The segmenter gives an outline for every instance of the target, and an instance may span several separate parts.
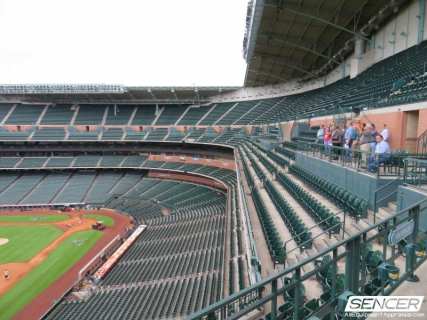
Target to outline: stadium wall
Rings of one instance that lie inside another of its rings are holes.
[[[295,161],[298,166],[330,182],[342,187],[359,197],[368,201],[370,209],[374,208],[375,197],[374,195],[375,191],[387,181],[382,180],[362,172],[358,172],[352,169],[341,166],[318,158],[314,158],[297,152]]]
[[[397,202],[397,206],[398,210],[402,210],[408,207],[417,202],[427,198],[427,193],[413,187],[405,186],[398,186]],[[427,207],[425,204],[423,209],[422,207],[420,214],[419,229],[423,232],[427,232]]]
[[[351,113],[341,114],[337,116],[333,115],[308,119],[299,120],[299,122],[308,122],[310,126],[329,125],[339,118],[344,118],[348,120],[360,121],[362,123],[374,123],[379,131],[381,131],[385,123],[389,129],[391,134],[390,143],[392,149],[408,149],[414,151],[416,139],[427,130],[427,102],[416,103],[390,107],[363,111],[358,115]],[[283,137],[285,141],[290,141],[292,138],[291,132],[295,122],[291,121],[281,124],[281,128],[283,133]],[[408,118],[415,113],[416,119],[415,123]],[[407,129],[415,128],[415,132]]]

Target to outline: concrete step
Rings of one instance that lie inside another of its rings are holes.
[[[368,220],[369,219],[360,219],[358,222],[359,225],[364,229],[369,228],[371,225]]]
[[[317,252],[321,252],[330,246],[324,239],[315,239],[313,242],[313,250],[314,248]]]
[[[295,256],[293,255],[289,256],[286,259],[285,264],[286,262],[286,267],[290,267],[296,264],[297,262],[297,260]]]
[[[388,208],[389,208],[395,212],[397,211],[397,206],[396,202],[389,202],[388,204]]]
[[[345,232],[346,234],[351,236],[359,233],[360,232],[359,228],[354,225],[354,222],[347,222],[345,226]]]

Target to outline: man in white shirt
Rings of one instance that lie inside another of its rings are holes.
[[[380,134],[376,136],[376,140],[375,155],[371,157],[369,162],[368,165],[368,170],[372,172],[376,172],[380,164],[382,164],[386,162],[390,158],[391,154],[391,150],[389,145],[387,141],[384,140],[383,136]]]
[[[384,140],[384,141],[389,142],[390,135],[389,133],[389,129],[388,129],[386,124],[384,124],[384,127],[380,134],[381,134]]]
[[[321,144],[323,144],[324,136],[324,130],[325,126],[322,124],[320,128],[318,130],[316,136],[316,143]]]

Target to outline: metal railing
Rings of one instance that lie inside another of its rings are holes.
[[[300,152],[304,154],[331,162],[359,171],[365,172],[372,175],[381,176],[402,176],[404,169],[404,159],[408,158],[409,154],[404,152],[394,152],[387,155],[376,155],[369,152],[363,151],[353,148],[348,148],[332,146],[326,146],[323,144],[302,142],[298,142],[297,149]]]
[[[406,238],[406,244],[415,245],[419,236],[418,228],[420,208],[426,204],[427,200],[424,199],[394,214],[382,221],[374,224],[344,240],[339,241],[314,255],[308,257],[296,264],[268,277],[252,286],[234,294],[189,316],[189,319],[237,319],[251,312],[267,313],[264,310],[270,310],[269,319],[300,319],[315,316],[322,318],[329,314],[331,320],[338,311],[338,296],[345,290],[350,291],[355,294],[365,294],[374,287],[376,294],[388,295],[404,281],[414,276],[414,271],[427,257],[413,255],[414,259],[406,259],[405,270],[396,269],[395,263],[397,259],[405,259],[400,253],[398,244],[389,244],[386,240],[391,232],[399,225],[410,222],[414,224],[413,232]],[[323,293],[317,300],[315,309],[306,308],[304,293],[301,289],[305,282],[316,278],[319,282],[325,280],[321,277],[326,268],[330,268],[328,275],[328,281],[322,283]],[[374,248],[381,256],[382,265],[386,265],[389,267],[384,269],[377,268],[373,271],[367,267],[367,262],[360,257],[370,248]],[[291,303],[284,309],[285,304],[280,305],[282,297],[289,299],[291,294]],[[345,266],[345,273],[339,273],[338,263]],[[319,259],[329,256],[325,264],[319,264]],[[339,279],[344,279],[344,287],[339,287]]]
[[[417,138],[416,147],[417,154],[426,154],[427,152],[427,130],[426,130]]]
[[[410,158],[406,158],[404,161],[404,172],[403,179],[405,183],[419,187],[423,186],[427,188],[427,159]]]

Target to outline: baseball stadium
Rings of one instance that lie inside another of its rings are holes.
[[[217,320],[232,319],[297,320],[386,319],[391,311],[396,319],[427,318],[427,112],[427,0],[249,0],[245,9],[246,19],[234,21],[244,27],[242,52],[246,67],[243,86],[128,86],[117,84],[0,84],[0,320],[113,320],[168,319]]]

